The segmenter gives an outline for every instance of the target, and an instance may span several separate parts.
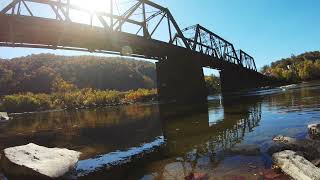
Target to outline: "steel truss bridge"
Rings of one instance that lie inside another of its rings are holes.
[[[19,47],[72,50],[114,54],[156,60],[157,80],[160,101],[206,101],[207,94],[202,67],[220,70],[222,92],[227,92],[272,85],[274,82],[270,78],[260,74],[257,70],[254,58],[242,50],[236,50],[233,44],[199,24],[181,29],[171,13],[168,9],[148,0],[108,0],[106,7],[93,11],[76,5],[80,0],[0,0],[0,46],[9,47]]]
[[[21,47],[74,50],[105,53],[126,55],[161,60],[165,60],[169,52],[177,52],[192,51],[204,57],[209,58],[213,62],[210,66],[216,69],[221,69],[231,64],[243,67],[249,70],[257,71],[254,58],[249,55],[242,50],[236,51],[233,44],[200,25],[196,25],[181,29],[168,9],[150,1],[146,0],[131,0],[126,6],[119,8],[119,2],[115,0],[109,0],[110,3],[105,11],[91,11],[82,7],[73,4],[74,0],[1,0],[4,5],[0,6],[0,46],[13,47]],[[77,18],[79,16],[86,16],[87,21]]]

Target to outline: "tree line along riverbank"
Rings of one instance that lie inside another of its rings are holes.
[[[269,65],[263,66],[260,72],[266,75],[274,77],[279,80],[283,81],[287,81],[289,83],[297,83],[303,81],[309,81],[316,80],[320,79],[320,51],[314,51],[312,52],[307,52],[296,56],[294,55],[290,56],[292,57],[282,59],[274,62]]]
[[[42,93],[38,93],[26,92],[22,93],[3,96],[0,101],[0,111],[13,112],[26,112],[47,110],[56,109],[63,109],[91,107],[98,107],[110,105],[116,105],[133,103],[142,102],[151,102],[157,100],[157,93],[155,89],[140,89],[127,91],[123,92],[114,90],[98,90],[90,88],[86,88],[80,89],[74,85],[65,81],[61,77],[57,77],[57,78],[53,80],[52,87],[52,91],[50,94]]]
[[[77,56],[61,56],[50,54],[40,54],[10,59],[0,59],[0,111],[13,112],[27,112],[71,108],[97,107],[135,103],[147,103],[157,101],[156,78],[156,68],[154,63],[145,61],[133,60],[128,58],[118,57]],[[211,93],[220,92],[220,79],[214,75],[205,77],[208,90]]]

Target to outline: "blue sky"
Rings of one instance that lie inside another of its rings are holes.
[[[242,49],[254,57],[259,68],[276,60],[309,51],[320,50],[320,15],[319,11],[320,5],[320,1],[316,0],[155,0],[153,1],[169,8],[181,28],[196,24],[200,24],[233,43],[236,49]],[[67,55],[80,55],[89,53],[77,52],[14,48],[0,48],[0,58],[9,58],[36,53],[48,52],[53,53]]]

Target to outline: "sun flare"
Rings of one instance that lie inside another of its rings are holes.
[[[105,11],[109,10],[110,6],[110,4],[111,0],[71,0],[71,4],[75,5],[88,10],[93,11]]]

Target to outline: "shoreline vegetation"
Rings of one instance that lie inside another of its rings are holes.
[[[12,113],[34,112],[43,111],[63,109],[70,109],[93,108],[110,106],[130,104],[137,103],[149,103],[157,101],[157,91],[154,89],[143,89],[131,90],[126,92],[122,92],[113,90],[96,90],[89,88],[85,89],[79,89],[68,92],[58,92],[50,94],[46,94],[42,93],[40,94],[30,93],[32,92],[9,95],[4,96],[0,101],[0,111]]]
[[[74,56],[61,56],[50,54],[39,54],[10,59],[0,59],[0,111],[12,113],[33,112],[62,109],[71,109],[92,108],[119,105],[138,103],[151,103],[159,101],[156,88],[156,68],[154,63],[121,57]],[[210,94],[215,93],[220,91],[220,82],[219,77],[213,75],[209,76],[205,76],[206,85]]]

